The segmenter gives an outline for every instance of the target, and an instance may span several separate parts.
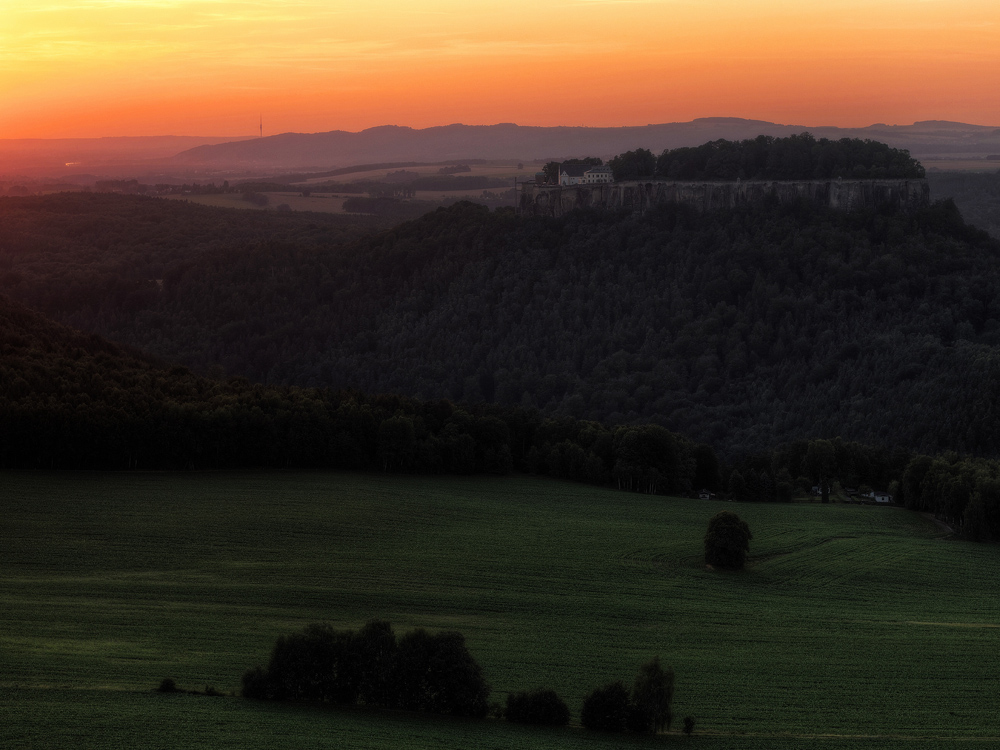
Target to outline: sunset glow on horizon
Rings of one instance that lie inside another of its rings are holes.
[[[993,0],[820,0],[814,4],[776,0],[748,3],[729,0],[554,0],[546,4],[521,0],[370,0],[366,3],[310,0],[0,0],[0,138],[51,138],[147,135],[252,135],[263,115],[265,133],[358,130],[386,123],[424,128],[448,123],[615,126],[685,121],[701,117],[730,116],[801,125],[858,127],[875,123],[902,124],[934,119],[1000,126],[1000,4]]]

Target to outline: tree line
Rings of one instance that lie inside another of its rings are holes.
[[[397,638],[390,623],[373,619],[358,631],[336,630],[325,624],[308,625],[303,631],[278,638],[266,666],[256,666],[243,674],[241,695],[249,699],[344,705],[361,704],[372,707],[478,718],[490,715],[516,723],[540,726],[566,726],[571,715],[565,702],[552,689],[540,688],[509,693],[505,708],[489,702],[491,687],[466,645],[464,636],[456,631],[429,632],[419,628]],[[620,680],[592,691],[585,699],[580,713],[584,728],[620,732],[657,733],[671,727],[674,674],[655,657],[641,666],[630,692]]]
[[[509,188],[512,181],[483,175],[471,176],[446,173],[432,174],[406,173],[389,182],[381,180],[362,179],[345,182],[332,181],[310,184],[310,190],[316,192],[365,193],[376,195],[391,191],[398,196],[402,190],[411,196],[417,191],[456,191],[491,190]],[[295,190],[294,186],[285,185],[281,190]]]
[[[390,624],[384,621],[370,621],[357,633],[349,630],[337,631],[326,625],[310,625],[302,632],[278,638],[267,666],[253,668],[242,676],[242,694],[246,698],[340,704],[360,703],[377,707],[481,718],[489,711],[490,685],[485,681],[481,668],[469,652],[461,633],[448,631],[432,634],[422,629],[411,631],[397,640]]]
[[[699,146],[666,149],[658,157],[648,150],[640,148],[620,154],[609,161],[615,180],[659,179],[693,181],[874,179],[924,178],[924,167],[904,149],[895,149],[883,143],[867,139],[847,138],[836,140],[815,137],[806,132],[786,137],[761,136],[741,141],[715,140]]]

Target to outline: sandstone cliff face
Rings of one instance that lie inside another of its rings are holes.
[[[578,208],[594,207],[641,212],[653,206],[668,203],[677,203],[691,206],[700,211],[805,201],[836,209],[853,210],[891,205],[902,210],[911,211],[930,204],[929,184],[923,179],[899,180],[762,181],[720,182],[629,181],[597,185],[581,185],[565,187],[523,184],[518,209],[524,214],[558,216]]]

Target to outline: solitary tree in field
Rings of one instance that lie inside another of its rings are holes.
[[[739,570],[744,567],[750,541],[753,537],[747,523],[736,514],[729,511],[720,511],[710,520],[705,539],[705,563],[716,567]]]
[[[656,733],[670,728],[672,717],[671,705],[674,689],[674,673],[671,667],[664,668],[660,665],[658,656],[641,666],[634,683],[631,698],[629,729],[637,732]]]

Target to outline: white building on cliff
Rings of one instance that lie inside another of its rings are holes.
[[[560,165],[559,185],[567,186],[581,184],[593,184],[614,182],[611,168],[607,166]]]

